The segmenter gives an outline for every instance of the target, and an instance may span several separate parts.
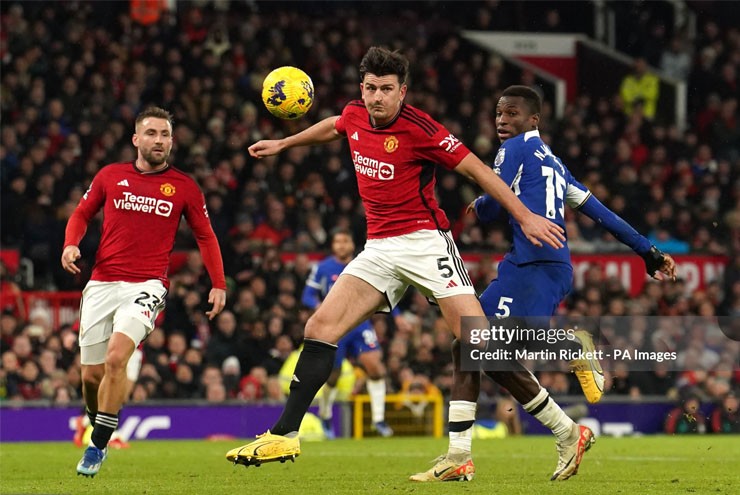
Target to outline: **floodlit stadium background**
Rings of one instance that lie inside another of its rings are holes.
[[[379,43],[402,50],[412,63],[408,101],[433,115],[490,164],[497,148],[493,123],[495,102],[501,90],[512,83],[538,86],[546,100],[541,132],[554,151],[601,200],[679,262],[679,283],[647,282],[642,261],[584,217],[568,212],[569,243],[573,253],[576,289],[560,308],[561,313],[598,316],[737,316],[740,311],[740,132],[738,106],[740,59],[740,20],[733,2],[189,2],[164,2],[155,11],[132,13],[137,2],[4,2],[0,5],[2,241],[2,289],[0,397],[0,441],[72,440],[81,406],[76,322],[80,291],[89,277],[100,232],[100,218],[92,224],[82,244],[81,276],[71,278],[59,265],[65,222],[98,169],[107,163],[135,158],[130,140],[135,114],[148,104],[163,106],[175,114],[175,149],[170,163],[194,176],[205,192],[212,224],[220,240],[229,281],[229,309],[210,325],[203,315],[209,284],[192,237],[182,229],[171,264],[172,286],[164,315],[143,348],[144,365],[120,424],[123,439],[200,439],[216,435],[251,436],[264,431],[277,416],[286,386],[281,367],[300,343],[308,312],[300,307],[300,293],[312,263],[326,255],[328,233],[338,225],[350,228],[359,247],[364,239],[364,219],[346,146],[342,141],[320,149],[293,149],[274,159],[255,162],[244,151],[253,141],[295,132],[341,110],[346,102],[359,96],[357,65],[367,47]],[[693,358],[681,371],[609,371],[605,403],[586,408],[574,377],[559,369],[538,374],[543,386],[600,434],[616,436],[678,430],[685,399],[696,396],[700,405],[687,429],[714,431],[740,385],[738,342],[685,333],[674,344]],[[442,435],[451,376],[450,337],[436,310],[411,291],[401,304],[406,331],[394,319],[375,318],[389,372],[388,419],[399,435]],[[456,174],[438,170],[438,196],[477,288],[484,288],[509,245],[506,222],[482,226],[463,210],[479,191]],[[287,123],[270,116],[260,102],[261,81],[270,70],[281,65],[299,66],[312,77],[316,90],[315,104],[304,118]],[[370,435],[361,373],[346,367],[334,424],[344,437]],[[501,412],[504,394],[486,379],[479,409],[482,435],[496,435],[502,424],[528,434],[543,431],[525,415],[516,420]],[[639,56],[661,80],[653,117],[645,117],[646,100],[631,106],[619,87]],[[624,337],[635,342],[649,341],[654,328],[642,327]]]

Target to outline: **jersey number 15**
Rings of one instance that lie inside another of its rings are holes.
[[[566,183],[565,179],[558,171],[551,167],[541,166],[542,176],[545,177],[546,189],[546,208],[545,215],[547,219],[552,219],[556,218],[556,196],[558,200],[557,212],[560,214],[560,218],[564,218],[564,195],[566,187]]]

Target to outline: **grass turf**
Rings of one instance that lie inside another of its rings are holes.
[[[557,462],[553,438],[532,436],[494,440],[476,440],[474,444],[477,473],[473,482],[420,484],[407,481],[408,475],[431,467],[430,460],[446,449],[447,439],[409,438],[346,440],[302,444],[303,453],[294,464],[269,463],[257,468],[234,467],[224,459],[225,452],[242,442],[174,441],[133,441],[130,449],[111,452],[98,475],[93,479],[75,475],[75,466],[83,451],[68,443],[0,443],[0,494],[36,493],[177,494],[222,494],[247,493],[296,494],[450,494],[583,494],[732,494],[740,484],[740,436],[655,436],[617,439],[601,437],[585,456],[578,475],[565,482],[550,482],[549,477]]]

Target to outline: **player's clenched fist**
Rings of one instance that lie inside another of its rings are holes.
[[[69,245],[64,248],[61,259],[61,263],[64,270],[70,273],[75,274],[80,273],[80,269],[75,265],[76,260],[82,257],[79,248],[73,245]]]

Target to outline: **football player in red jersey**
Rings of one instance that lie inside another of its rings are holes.
[[[75,263],[81,256],[78,246],[90,221],[102,208],[104,213],[102,235],[91,277],[82,294],[79,336],[84,397],[88,414],[94,427],[90,444],[77,466],[78,475],[95,476],[107,454],[107,444],[118,423],[118,414],[124,402],[127,389],[126,366],[136,347],[152,330],[158,313],[163,309],[168,285],[167,270],[180,218],[184,216],[194,234],[212,283],[208,301],[213,308],[205,314],[212,319],[224,308],[226,296],[226,284],[220,248],[210,223],[203,194],[194,180],[166,162],[173,146],[172,117],[168,111],[151,106],[137,115],[132,142],[139,152],[135,162],[109,164],[102,168],[96,175],[67,224],[61,263],[64,269],[73,274],[81,273]]]
[[[424,112],[403,102],[407,92],[408,60],[400,54],[383,48],[371,47],[360,64],[362,99],[348,103],[340,116],[328,117],[300,133],[278,140],[263,140],[252,145],[248,152],[255,158],[270,156],[292,147],[326,143],[346,137],[351,151],[360,193],[366,210],[368,238],[365,248],[346,268],[306,326],[304,348],[296,367],[287,404],[274,427],[251,444],[230,450],[225,457],[232,462],[253,465],[271,461],[291,459],[301,453],[297,433],[302,419],[314,397],[331,372],[338,340],[377,311],[388,311],[396,305],[410,284],[438,304],[443,316],[457,338],[461,335],[461,317],[473,317],[484,329],[488,324],[450,232],[450,222],[438,205],[434,193],[436,163],[476,181],[490,195],[497,198],[522,226],[527,238],[536,245],[546,242],[556,248],[562,247],[563,235],[561,228],[528,210],[499,177],[450,132]],[[472,463],[469,472],[461,473],[460,477],[472,477]]]

